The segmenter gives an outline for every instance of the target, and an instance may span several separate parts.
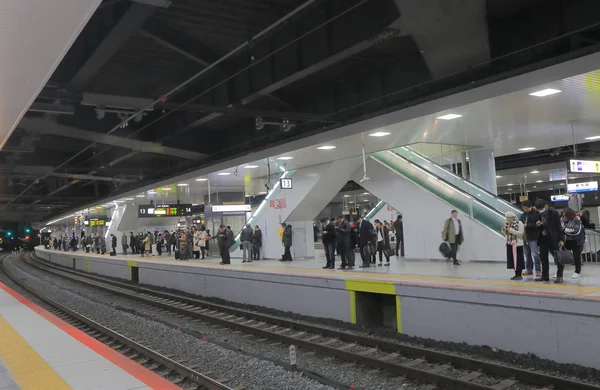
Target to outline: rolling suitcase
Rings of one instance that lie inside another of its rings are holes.
[[[175,260],[180,260],[181,256],[181,254],[180,250],[175,250],[174,252]]]

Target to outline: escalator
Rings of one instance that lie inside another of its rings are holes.
[[[391,150],[372,154],[371,158],[387,168],[400,175],[414,184],[435,196],[471,218],[475,221],[489,229],[501,237],[501,230],[505,222],[504,212],[511,211],[520,216],[521,211],[513,205],[478,186],[448,171],[424,156],[407,147],[401,147]]]

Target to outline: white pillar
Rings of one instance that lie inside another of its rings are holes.
[[[479,149],[480,150],[469,151],[470,180],[475,184],[496,195],[497,195],[496,176],[496,171],[493,150]]]

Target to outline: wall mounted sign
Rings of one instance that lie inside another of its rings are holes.
[[[247,212],[251,211],[251,205],[247,204],[229,204],[227,205],[215,205],[211,206],[212,213],[213,212]]]
[[[159,204],[155,205],[138,205],[138,218],[144,218],[167,217],[188,216],[192,215],[192,204]]]
[[[598,182],[596,181],[591,181],[593,182],[575,183],[569,183],[567,186],[567,192],[570,193],[594,192],[598,190]]]
[[[280,180],[280,184],[282,189],[293,189],[292,178],[283,178],[281,179]]]
[[[570,159],[568,162],[568,168],[569,172],[574,173],[600,173],[600,160],[580,160]]]
[[[278,199],[270,200],[270,206],[271,208],[280,209],[285,209],[287,206],[286,198],[280,198]]]

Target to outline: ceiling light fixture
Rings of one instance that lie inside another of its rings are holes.
[[[123,199],[126,201],[130,201],[135,199],[133,198],[129,197],[131,198],[127,198]]]
[[[374,137],[381,137],[386,136],[391,134],[388,132],[375,132],[370,134],[369,135],[369,136]]]
[[[251,169],[258,168],[258,165],[247,165],[242,168],[246,169]]]
[[[190,184],[184,183],[180,183],[176,185],[179,187],[185,187],[189,185]]]
[[[526,147],[518,149],[520,151],[528,151],[535,150],[535,147]]]
[[[503,176],[497,175],[496,178],[501,178]]]
[[[540,180],[537,180],[536,183],[541,183],[544,181]]]
[[[350,195],[344,195],[344,197],[350,197]]]
[[[462,115],[458,114],[447,114],[436,118],[438,119],[445,120],[449,120],[456,119],[462,117]]]
[[[277,158],[279,160],[290,160],[294,158],[290,156],[285,156]]]
[[[507,186],[511,186],[515,184],[512,183],[508,183]]]
[[[596,140],[600,139],[600,135],[596,136],[587,137],[584,139],[588,140]]]
[[[550,88],[546,88],[548,89],[541,90],[536,92],[530,93],[530,96],[543,97],[559,93],[563,92],[561,90]]]
[[[326,146],[321,146],[316,149],[320,150],[331,150],[336,148],[336,146],[330,145],[324,145]]]
[[[223,176],[227,176],[231,174],[230,172],[221,172],[216,175]]]
[[[361,194],[363,195],[369,195],[369,192],[365,192],[363,193]]]
[[[532,174],[537,174],[540,172],[538,170],[534,170],[534,171],[529,172]]]
[[[146,193],[150,194],[157,194],[157,192],[153,190],[151,190]]]
[[[195,179],[195,181],[199,182],[203,182],[209,180],[206,178],[198,178],[200,179]]]
[[[138,198],[143,198],[146,196],[142,194],[140,194],[135,196]]]
[[[172,189],[169,187],[165,187],[160,189],[162,190],[160,191],[169,191]]]
[[[262,192],[258,192],[258,195],[265,195],[268,193],[264,191],[260,191]]]

